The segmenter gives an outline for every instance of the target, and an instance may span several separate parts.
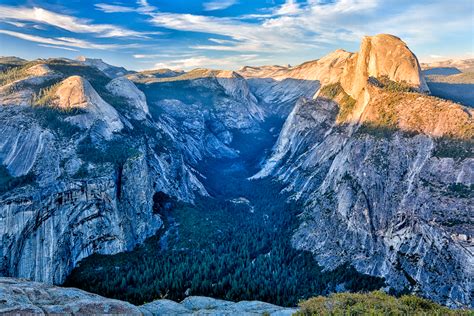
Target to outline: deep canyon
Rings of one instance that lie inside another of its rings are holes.
[[[384,289],[393,293],[415,293],[451,307],[472,306],[473,250],[474,123],[469,98],[464,105],[433,96],[416,57],[401,39],[385,34],[363,38],[359,52],[336,51],[323,58],[292,67],[273,66],[245,67],[238,71],[199,69],[187,72],[167,70],[132,72],[91,59],[44,59],[29,61],[13,58],[1,60],[0,93],[0,169],[0,275],[50,283],[71,285],[104,295],[140,304],[162,297],[180,300],[190,295],[204,295],[232,300],[255,299],[293,307],[300,299],[333,292]]]

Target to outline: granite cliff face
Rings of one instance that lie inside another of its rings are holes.
[[[359,53],[338,50],[323,58],[293,67],[270,66],[242,68],[239,72],[202,69],[185,72],[163,70],[132,73],[96,60],[82,58],[77,61],[62,59],[39,60],[31,62],[17,59],[0,67],[5,73],[0,79],[0,175],[0,274],[60,284],[80,260],[94,253],[111,254],[130,250],[156,232],[164,223],[154,208],[154,194],[192,203],[197,195],[208,195],[205,184],[206,175],[199,172],[201,163],[208,159],[240,159],[242,154],[234,146],[235,140],[262,133],[265,123],[276,117],[285,121],[271,155],[254,178],[271,177],[285,184],[288,191],[305,205],[299,219],[301,223],[291,239],[294,247],[310,251],[325,268],[332,269],[344,263],[352,263],[360,272],[386,277],[388,287],[420,293],[436,301],[453,306],[472,305],[472,281],[474,268],[472,232],[474,169],[472,109],[431,97],[416,57],[400,39],[388,34],[364,38]]]
[[[384,35],[364,39],[360,52],[349,58],[338,83],[323,86],[314,100],[300,100],[286,120],[272,155],[255,178],[271,176],[287,184],[287,190],[294,192],[294,198],[304,202],[306,206],[300,216],[301,225],[292,238],[295,247],[313,252],[318,261],[330,270],[348,261],[361,272],[385,277],[388,285],[398,290],[408,289],[450,306],[472,305],[473,250],[472,231],[474,156],[471,145],[474,135],[473,110],[459,105],[411,91],[425,91],[426,87],[415,58],[401,41]],[[385,76],[385,85],[376,79]],[[381,42],[383,49],[376,50]]]
[[[347,61],[353,54],[342,50],[338,50],[316,61],[310,61],[294,67],[271,66],[253,67],[244,67],[238,71],[245,78],[246,78],[253,93],[266,105],[279,115],[286,118],[294,106],[297,100],[302,97],[312,98],[320,87],[322,85],[337,82],[342,74]]]
[[[185,82],[194,92],[191,100],[180,92],[182,81],[152,84],[155,89],[167,92],[166,98],[141,85],[147,96],[125,77],[111,79],[102,72],[103,68],[68,60],[40,60],[30,63],[22,62],[2,87],[0,158],[2,165],[2,185],[0,193],[0,270],[3,275],[23,277],[60,285],[78,261],[94,253],[110,254],[130,250],[156,232],[162,225],[161,217],[153,210],[153,196],[159,192],[182,201],[192,202],[196,194],[207,195],[196,166],[202,159],[216,157],[236,157],[240,154],[231,147],[233,133],[240,130],[250,133],[258,132],[263,115],[244,79],[235,73],[209,77],[200,75]]]
[[[421,92],[430,92],[423,77],[420,66],[416,57],[409,49],[404,42],[395,36],[385,34],[363,37],[359,52],[352,55],[345,66],[340,82],[346,93],[356,99],[367,84],[369,77],[376,77],[386,76],[391,80],[398,82],[404,81],[409,85],[416,88]]]

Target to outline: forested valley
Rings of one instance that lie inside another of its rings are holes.
[[[93,255],[83,260],[67,279],[64,285],[76,287],[105,296],[128,301],[135,304],[143,304],[161,297],[179,301],[190,295],[200,295],[236,301],[245,300],[259,300],[285,306],[296,306],[300,300],[319,295],[324,295],[338,291],[367,291],[381,288],[385,284],[383,279],[360,274],[352,266],[344,265],[332,271],[323,271],[310,253],[294,249],[291,245],[291,236],[298,223],[298,216],[302,206],[291,198],[281,185],[268,179],[250,181],[246,179],[257,170],[258,162],[274,141],[268,129],[266,134],[248,140],[249,135],[241,134],[235,137],[233,145],[240,150],[242,159],[208,161],[201,166],[200,172],[206,175],[205,184],[211,196],[198,198],[194,205],[176,201],[162,192],[157,192],[154,197],[154,210],[159,213],[165,223],[161,230],[133,251],[114,255]]]

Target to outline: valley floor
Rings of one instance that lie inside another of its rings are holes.
[[[211,197],[198,198],[194,205],[181,203],[162,195],[155,202],[155,211],[159,212],[165,223],[164,228],[133,251],[110,256],[94,255],[82,261],[69,277],[65,284],[113,298],[122,299],[139,305],[162,297],[179,301],[190,295],[202,295],[235,301],[244,300],[259,300],[285,306],[295,306],[302,299],[317,295],[346,290],[354,291],[378,289],[385,283],[379,278],[362,275],[349,266],[342,266],[331,272],[323,271],[310,253],[296,250],[290,244],[292,232],[296,227],[300,206],[295,202],[287,202],[289,195],[281,192],[283,188],[270,180],[251,181],[247,179],[257,171],[259,162],[271,148],[276,138],[271,132],[279,129],[281,122],[271,120],[266,127],[266,133],[252,134],[238,134],[234,140],[233,147],[238,149],[244,159],[231,159],[208,161],[200,166],[200,171],[205,177],[204,182]]]

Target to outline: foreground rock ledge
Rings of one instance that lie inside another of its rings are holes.
[[[157,300],[141,306],[136,306],[123,301],[105,298],[101,296],[73,288],[64,288],[26,280],[25,279],[5,278],[0,278],[0,314],[14,315],[45,314],[73,314],[77,315],[104,314],[151,315],[258,315],[266,314],[282,316],[294,314],[298,309],[286,308],[258,301],[250,301],[232,302],[205,297],[195,296],[188,297],[180,303],[165,299]]]

